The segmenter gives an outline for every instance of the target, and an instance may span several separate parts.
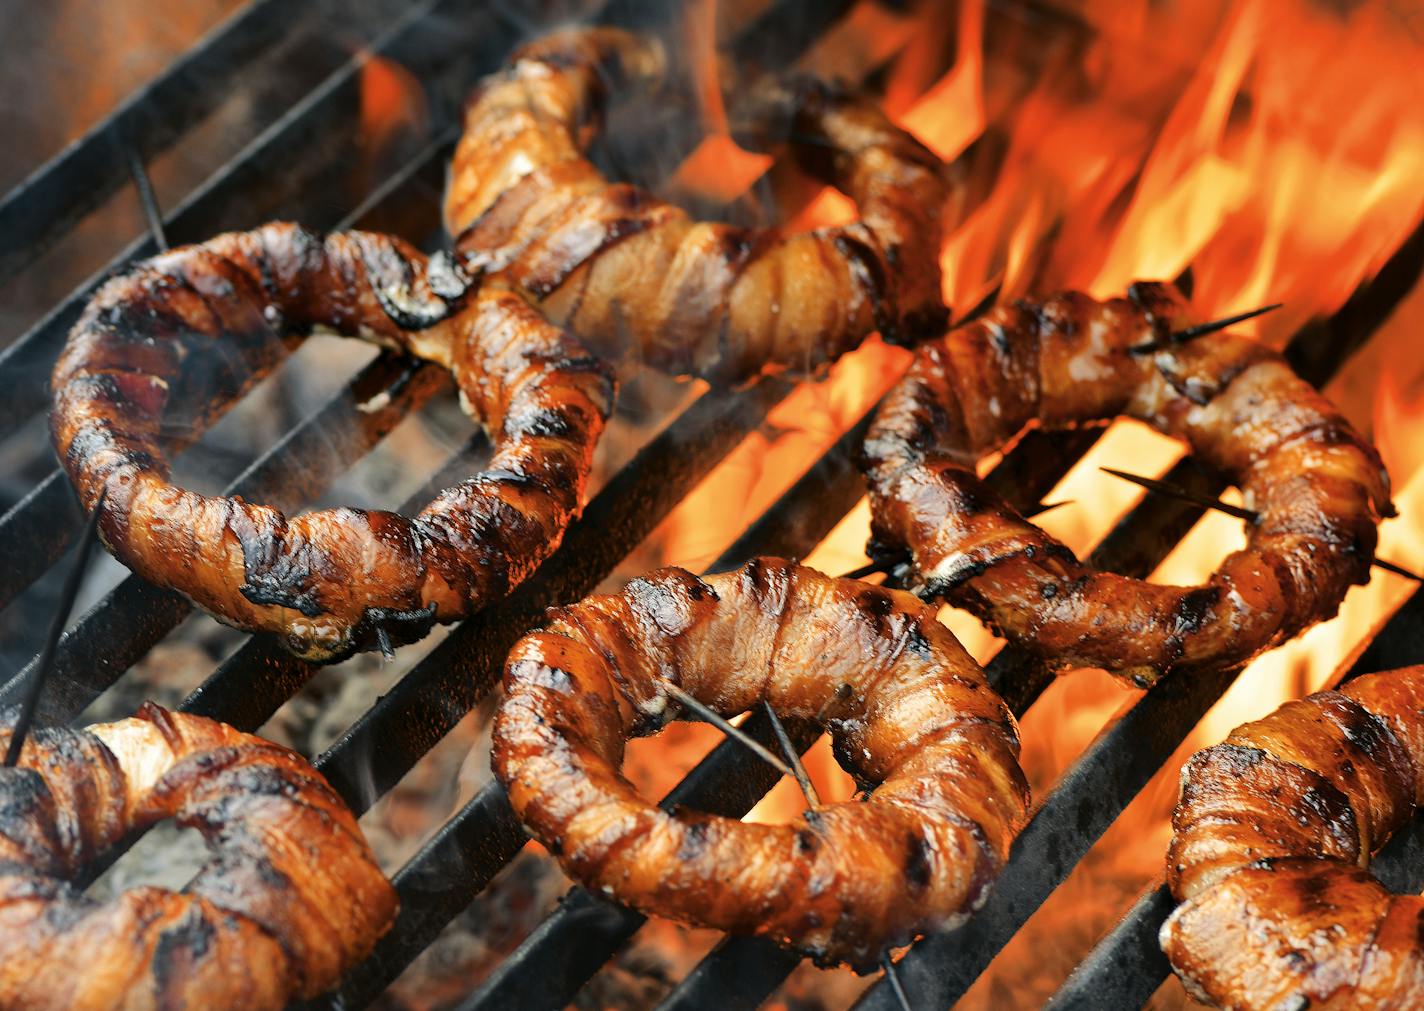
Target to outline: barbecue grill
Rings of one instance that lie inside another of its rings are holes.
[[[207,115],[263,51],[333,15],[319,4],[253,0],[82,138],[0,200],[0,282],[18,275],[114,192],[134,184],[156,219],[96,277],[79,286],[0,354],[0,426],[14,434],[47,408],[44,377],[85,301],[104,275],[158,249],[283,215],[317,228],[372,227],[438,243],[438,197],[464,93],[521,39],[548,24],[507,4],[468,5],[449,0],[357,5],[372,37],[203,184],[165,212],[155,206],[142,168]],[[795,387],[776,378],[735,393],[699,392],[601,486],[554,556],[510,597],[461,624],[410,667],[314,764],[359,815],[371,807],[495,687],[508,648],[551,607],[589,594]],[[898,962],[895,974],[913,1008],[954,1004],[1234,682],[1239,670],[1189,679],[1167,677],[1103,730],[1037,807],[984,907],[960,928],[916,942]],[[455,814],[394,877],[402,904],[395,926],[334,994],[311,1005],[352,1009],[369,1004],[520,851],[527,841],[497,781],[489,783]],[[354,375],[330,400],[296,423],[224,490],[289,510],[301,509],[405,419],[451,389],[444,371],[385,351]],[[645,917],[577,887],[460,1006],[467,1009],[562,1006],[641,928]],[[71,722],[191,613],[188,601],[130,575],[71,624],[61,640],[38,709],[42,722]],[[408,67],[430,98],[430,140],[419,153],[378,180],[355,208],[333,208],[326,183],[341,170],[360,69],[373,55]],[[724,571],[762,553],[804,558],[865,494],[854,460],[870,419],[867,412],[710,566]],[[1160,885],[1142,895],[1053,998],[1064,1008],[1140,1007],[1170,973],[1155,939],[1172,901]],[[1418,228],[1338,312],[1300,328],[1286,349],[1293,367],[1317,386],[1331,379],[1413,289],[1424,269],[1424,228]],[[10,606],[60,562],[84,526],[68,482],[55,466],[0,518],[0,606]],[[317,671],[264,637],[250,637],[190,693],[179,708],[255,732]],[[770,997],[801,961],[765,940],[728,936],[670,991],[660,1007],[751,1007]],[[739,67],[787,66],[857,6],[850,1],[775,0],[741,23],[727,57]],[[1145,578],[1204,514],[1199,505],[1151,494],[1120,520],[1091,556],[1092,565]],[[1029,432],[987,476],[1018,510],[1032,510],[1099,439],[1101,431]],[[780,776],[732,741],[723,741],[663,800],[736,817],[747,813]],[[1417,594],[1383,626],[1349,672],[1380,670],[1419,661],[1424,605]],[[989,680],[1021,717],[1054,679],[1040,663],[1010,646],[988,663]],[[1419,891],[1424,882],[1424,825],[1416,824],[1393,841],[1375,867],[1391,888]],[[382,503],[407,512],[478,466],[487,442],[476,434],[405,503]],[[616,0],[592,15],[601,21],[666,31],[679,5]],[[998,13],[1070,39],[1087,29],[1053,9],[1017,0],[998,5]],[[1225,483],[1187,457],[1162,478],[1199,496],[1217,497]],[[890,1010],[901,1005],[891,980],[881,976],[855,1006]],[[0,685],[0,705],[16,703],[35,661]],[[774,750],[777,742],[764,715],[754,713],[742,729]],[[796,747],[807,749],[820,733],[811,725],[787,724]],[[657,143],[682,151],[690,139],[666,127]]]

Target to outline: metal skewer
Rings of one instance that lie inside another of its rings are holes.
[[[768,701],[764,700],[762,704],[781,749],[791,768],[795,779],[812,810],[807,812],[808,820],[821,805],[821,800],[798,752],[778,716]]]
[[[677,685],[665,679],[659,679],[658,682],[662,690],[687,709],[696,713],[700,718],[716,727],[729,737],[745,747],[783,774],[794,778],[795,772],[768,749]]]
[[[58,642],[78,595],[97,534],[98,521],[106,496],[106,490],[101,492],[82,534],[77,555],[64,585],[36,667],[27,687],[18,717],[3,762],[4,767],[11,768],[18,762],[24,743],[33,723],[42,689],[53,666]]]
[[[1166,482],[1110,468],[1102,467],[1103,471],[1121,479],[1137,484],[1154,492],[1162,494],[1208,509],[1218,511],[1253,524],[1259,522],[1260,516],[1258,512],[1184,489]],[[1418,582],[1424,582],[1423,577],[1397,564],[1375,556],[1371,565]]]
[[[127,153],[131,175],[137,191],[151,237],[159,250],[165,252],[170,249],[166,234],[162,216],[151,181],[141,159],[133,148],[128,148]]]
[[[889,573],[895,568],[910,561],[909,554],[900,553],[877,560],[873,560],[857,568],[844,573],[837,577],[843,579],[860,579],[876,573]],[[1023,513],[1024,518],[1036,518],[1061,507],[1073,504],[1075,500],[1060,500],[1052,503],[1041,503],[1034,508]]]
[[[1253,524],[1259,522],[1259,514],[1255,511],[1227,503],[1219,499],[1199,494],[1159,480],[1107,467],[1100,467],[1102,471],[1118,478],[1138,485],[1151,491],[1166,495],[1204,508],[1218,511]]]
[[[905,1011],[913,1011],[906,992],[900,980],[894,963],[887,950],[881,957],[881,964],[886,978],[889,983],[900,1006]]]
[[[1275,303],[1238,314],[1172,332],[1162,339],[1148,341],[1128,348],[1129,354],[1140,355],[1174,347],[1191,341],[1211,333],[1217,332],[1233,325],[1281,308],[1284,303]]]

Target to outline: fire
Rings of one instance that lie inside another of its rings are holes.
[[[1278,346],[1311,318],[1331,313],[1378,270],[1424,215],[1424,119],[1416,109],[1424,68],[1418,57],[1419,27],[1389,4],[1308,5],[1276,0],[1169,5],[1086,0],[1051,14],[1051,34],[980,0],[965,0],[951,18],[934,5],[903,15],[860,4],[849,21],[859,27],[823,38],[804,65],[852,76],[880,67],[889,111],[948,161],[960,193],[945,213],[944,297],[962,313],[993,290],[1001,300],[1073,287],[1106,297],[1140,278],[1173,279],[1190,269],[1196,314],[1205,319],[1280,301],[1287,309],[1241,327]],[[1232,727],[1328,682],[1413,588],[1399,577],[1378,573],[1370,584],[1350,592],[1338,617],[1253,663],[967,996],[963,1006],[1039,1006],[1139,891],[1160,876],[1180,763],[1195,749],[1220,740]],[[892,384],[908,362],[907,353],[873,342],[839,362],[825,381],[803,384],[666,521],[626,571],[669,562],[695,567],[711,561]],[[1417,352],[1424,293],[1417,292],[1327,390],[1362,431],[1372,431],[1393,474],[1401,516],[1381,527],[1381,555],[1417,570],[1424,566],[1424,365]],[[1046,499],[1076,502],[1043,517],[1044,528],[1084,556],[1144,493],[1098,472],[1101,465],[1160,475],[1182,455],[1183,447],[1137,424],[1119,422]],[[1024,765],[1038,797],[1044,796],[1104,725],[1139,698],[1097,670],[1058,679],[1022,720]],[[1209,514],[1150,577],[1156,582],[1200,583],[1244,537],[1240,521]],[[826,572],[843,572],[864,562],[869,510],[863,500],[806,559]],[[806,202],[786,224],[799,229],[848,220],[855,212],[843,195],[827,189]],[[947,607],[941,616],[982,663],[1003,645],[972,617]],[[811,774],[828,800],[852,791],[822,740],[807,758]],[[784,782],[748,817],[786,821],[805,806],[793,783]],[[719,178],[716,149],[691,158],[683,180]],[[847,987],[839,975],[792,978],[784,999],[807,987]],[[720,193],[735,196],[761,166],[744,166]]]
[[[395,61],[364,51],[358,86],[363,187],[380,176],[384,166],[412,153],[407,149],[427,136],[428,108],[423,88],[411,71]]]

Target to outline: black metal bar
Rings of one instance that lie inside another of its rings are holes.
[[[141,160],[152,159],[232,93],[234,82],[256,57],[315,13],[315,6],[306,0],[284,3],[277,0],[254,0],[211,31],[154,80],[127,98],[102,122],[35,171],[0,200],[0,284],[39,256],[80,220],[120,188],[128,178],[123,152],[131,148]]]
[[[464,621],[314,763],[358,813],[395,784],[498,680],[505,656],[524,631],[538,623],[547,607],[576,600],[590,592],[672,507],[787,394],[787,385],[775,380],[731,396],[704,394],[613,477],[566,533],[563,544],[532,578],[497,605]]]
[[[355,380],[293,429],[223,492],[269,503],[286,511],[310,498],[393,429],[406,413],[451,384],[448,372],[387,351],[360,372]],[[158,588],[136,576],[129,576],[79,620],[61,639],[54,668],[41,699],[40,717],[50,725],[70,721],[191,611],[192,605],[180,594]],[[33,662],[0,689],[0,704],[11,702],[32,667]]]
[[[1087,838],[1076,857],[1059,851],[1060,839],[1040,840],[1032,856],[1018,857],[1022,837],[987,907],[960,930],[921,941],[897,967],[902,981],[930,960],[919,951],[937,940],[943,947],[943,960],[979,964],[967,980],[954,981],[955,966],[938,970],[945,986],[922,993],[907,983],[916,1005],[949,1006],[1048,894],[1116,815],[1116,811],[1098,827],[1083,821],[1077,827]],[[1121,795],[1111,790],[1113,770],[1129,785],[1140,777],[1123,806],[1170,753],[1200,717],[1231,681],[1202,678],[1185,704],[1162,691],[1150,707],[1139,703],[1123,722],[1099,739],[1078,764],[1085,767],[1076,784],[1078,792],[1065,794],[1066,776],[1047,804],[1065,805],[1059,796],[1075,796],[1086,815],[1094,806],[1088,798]],[[1424,268],[1424,228],[1422,224],[1379,273],[1329,319],[1303,328],[1287,349],[1286,356],[1301,375],[1316,385],[1322,386],[1410,290]],[[710,955],[718,964],[690,974],[663,1003],[662,1007],[752,1007],[768,996],[792,968],[782,954],[771,955],[771,946],[737,943],[730,939]],[[1093,566],[1145,577],[1202,516],[1202,510],[1179,500],[1150,497],[1120,521],[1088,559]],[[1090,432],[1048,433],[1033,431],[992,471],[988,481],[1020,511],[1039,500],[1097,438]],[[1055,677],[1044,665],[1021,650],[1006,647],[985,667],[990,681],[1020,717]],[[1225,490],[1225,483],[1186,458],[1165,475],[1172,484],[1215,496]],[[999,896],[1017,869],[1052,882],[1030,903]],[[1106,759],[1143,754],[1134,741],[1153,739],[1158,744],[1156,762],[1142,757],[1142,768],[1113,769]],[[882,979],[865,998],[871,1006],[893,1010],[899,1003]],[[1001,907],[999,932],[987,928],[981,950],[973,948],[973,933]],[[1184,725],[1179,732],[1151,722],[1160,708]],[[779,978],[766,959],[771,957],[786,970]],[[729,977],[739,981],[731,990],[721,981]],[[1037,815],[1024,836],[1041,821]]]
[[[504,657],[520,635],[538,621],[547,606],[580,598],[596,585],[787,391],[783,384],[770,382],[737,395],[729,402],[714,394],[703,395],[608,483],[537,575],[500,604],[462,624],[314,764],[359,813],[391,786],[491,688],[502,670]],[[469,868],[473,853],[496,862],[479,864],[470,879],[447,878],[438,893],[403,896],[402,918],[379,946],[373,960],[353,973],[341,991],[349,1007],[362,1005],[401,970],[524,844],[522,829],[515,839],[505,830],[512,815],[496,783],[468,803],[403,871],[404,881],[419,881],[450,862]],[[735,758],[735,768],[762,764],[744,755]]]
[[[708,953],[658,1006],[659,1011],[677,1009],[719,1008],[723,1009],[756,1008],[772,994],[801,963],[801,957],[763,938],[727,935]]]
[[[591,896],[578,902],[594,904],[604,911],[592,923],[577,904],[570,919],[561,910],[505,961],[472,1001],[483,1006],[558,1005],[571,999],[578,986],[613,954],[644,921],[640,915],[627,911],[616,917],[602,908],[616,905]],[[712,573],[733,568],[758,554],[803,555],[821,541],[865,492],[855,462],[873,412],[867,412],[832,448],[708,568]],[[1017,498],[1033,503],[1057,482],[1070,464],[1049,437],[1024,439],[989,478]],[[413,957],[462,906],[446,893],[439,898],[448,913],[437,920],[422,919],[430,933],[412,944],[404,939],[398,926],[386,944]],[[765,954],[774,959],[791,958],[787,971],[798,961],[771,945],[762,946],[732,946],[740,954]],[[751,977],[737,976],[746,985],[768,970],[753,958],[746,968]],[[455,818],[488,817],[488,804],[468,808]],[[1098,433],[1073,433],[1072,440],[1087,449]],[[717,994],[699,994],[696,1006],[720,1006]],[[704,973],[708,982],[719,982],[717,972]],[[386,954],[385,961],[395,962],[394,954]],[[513,848],[505,859],[512,859],[518,847]],[[741,775],[734,768],[727,775]]]
[[[282,648],[271,635],[253,635],[179,704],[179,710],[216,719],[248,732],[256,731],[319,670],[320,666],[297,658]],[[478,432],[453,454],[423,486],[395,510],[406,515],[421,508],[443,490],[465,479],[480,468],[489,456],[490,444],[483,432]]]
[[[64,471],[56,467],[0,519],[0,553],[10,561],[0,571],[0,610],[7,606],[61,556],[84,521]],[[370,193],[360,206],[334,225],[335,230],[369,225],[372,217],[383,223],[400,222],[402,234],[420,235],[433,233],[440,223],[437,203],[425,195],[438,193],[443,177],[446,152],[454,139],[453,131],[448,131]],[[211,411],[200,413],[182,433],[183,443],[170,447],[176,457],[232,407],[236,400],[217,403]]]
[[[1165,886],[1160,883],[1142,895],[1112,930],[1102,938],[1053,996],[1048,1005],[1054,1008],[1141,1007],[1172,970],[1158,945],[1158,930],[1176,905]],[[1424,661],[1424,647],[1419,632],[1424,623],[1424,593],[1417,592],[1386,622],[1365,652],[1353,662],[1341,681],[1364,674]],[[1372,863],[1372,871],[1392,891],[1414,894],[1424,887],[1424,818],[1417,815],[1381,851]]]
[[[358,103],[360,71],[372,54],[406,65],[432,98],[434,129],[440,133],[451,126],[461,93],[510,46],[519,28],[505,4],[470,6],[454,0],[426,0],[405,11],[398,22],[319,85],[179,205],[164,223],[169,237],[175,244],[199,241],[225,229],[246,226],[276,216],[300,213],[306,225],[325,229],[343,213],[330,200],[340,191],[321,175],[349,171],[354,132],[349,123]],[[45,377],[67,334],[99,283],[131,262],[157,252],[151,238],[145,236],[131,244],[0,355],[0,376],[11,395],[0,401],[0,430],[5,430],[44,407],[46,396]],[[303,189],[310,196],[305,204],[290,206],[290,196]]]
[[[1097,946],[1050,999],[1045,1007],[1091,1011],[1106,1007],[1121,1009],[1141,1007],[1157,989],[1171,969],[1158,944],[1157,930],[1176,905],[1165,885],[1159,883],[1142,894],[1115,930]]]
[[[1016,841],[1008,863],[984,907],[961,928],[921,939],[897,965],[901,980],[916,1003],[945,1007],[957,1000],[1161,766],[1237,676],[1239,669],[1186,678],[1168,676],[1159,682],[1127,713],[1103,730],[1063,777]],[[1374,331],[1342,332],[1339,320],[1381,318],[1413,287],[1395,266],[1396,259],[1411,265],[1416,283],[1424,260],[1423,226],[1375,280],[1364,285],[1325,326],[1304,328],[1293,340],[1286,356],[1304,377],[1321,386]],[[1114,544],[1131,539],[1137,563],[1166,553],[1166,546],[1154,535],[1155,517],[1164,512],[1170,522],[1181,509],[1200,510],[1177,500],[1149,497],[1116,527]],[[887,1011],[895,1006],[894,996],[882,979],[863,995],[856,1007]]]

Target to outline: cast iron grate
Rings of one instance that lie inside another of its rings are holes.
[[[606,484],[541,571],[505,601],[461,624],[314,761],[359,815],[395,784],[496,684],[506,650],[552,606],[590,592],[791,390],[774,380],[735,394],[699,395]],[[519,40],[543,27],[512,5],[430,0],[411,6],[372,0],[362,14],[381,27],[365,50],[409,68],[432,101],[431,144],[376,184],[354,212],[335,211],[318,197],[346,151],[364,54],[350,58],[165,216],[162,227],[175,244],[284,215],[321,228],[378,227],[409,236],[436,235],[438,195],[463,93]],[[920,941],[896,966],[913,1007],[949,1006],[964,992],[1176,748],[1238,672],[1183,681],[1166,678],[1101,734],[1039,805],[986,906],[958,930]],[[87,135],[0,200],[0,281],[57,241],[128,178],[130,159],[150,160],[211,110],[266,46],[331,14],[319,3],[254,0]],[[459,810],[395,876],[403,907],[394,928],[337,992],[312,1006],[356,1008],[371,1002],[516,855],[526,841],[498,784],[490,784]],[[443,372],[382,353],[236,478],[226,492],[298,509],[450,383]],[[192,611],[185,599],[129,577],[82,616],[62,638],[39,708],[43,721],[71,721]],[[462,1006],[469,1008],[563,1006],[640,927],[644,917],[578,888]],[[730,569],[756,554],[806,555],[850,511],[864,492],[853,462],[869,417],[863,417],[711,566]],[[1154,937],[1167,906],[1160,889],[1147,892],[1054,997],[1061,1007],[1138,1006],[1167,974]],[[1325,384],[1414,286],[1424,268],[1423,228],[1338,313],[1299,332],[1288,347],[1293,364],[1314,383]],[[83,525],[66,480],[55,468],[0,519],[0,608],[9,604],[58,561]],[[254,731],[302,686],[316,669],[253,636],[183,701],[181,707]],[[0,431],[10,433],[46,407],[44,376],[85,300],[103,276],[156,249],[153,235],[137,237],[101,274],[84,283],[0,354]],[[749,1007],[769,997],[800,961],[764,941],[727,937],[667,996],[664,1007]],[[1121,520],[1092,556],[1093,563],[1137,576],[1149,573],[1202,514],[1197,506],[1151,495]],[[738,31],[730,55],[740,66],[787,64],[844,16],[853,4],[778,0]],[[744,814],[774,784],[776,773],[730,742],[722,742],[663,800],[732,815]],[[1026,436],[995,468],[989,479],[1022,510],[1037,504],[1099,437],[1087,431]],[[1413,661],[1424,605],[1417,596],[1387,624],[1353,669],[1372,670]],[[1020,652],[1007,648],[989,665],[991,680],[1020,716],[1036,701],[1052,676]],[[488,447],[478,434],[457,450],[403,508],[415,506],[480,463]],[[664,27],[677,5],[614,0],[600,16],[617,23]],[[1381,856],[1380,872],[1402,884],[1424,843],[1418,824]],[[1214,497],[1223,482],[1185,458],[1165,480]],[[857,1006],[895,1009],[898,999],[883,979],[869,989]],[[12,704],[33,664],[0,686],[0,704]],[[757,713],[744,729],[774,748],[770,725]],[[792,740],[803,750],[815,740],[815,727],[790,725]],[[446,887],[429,889],[434,868]]]

